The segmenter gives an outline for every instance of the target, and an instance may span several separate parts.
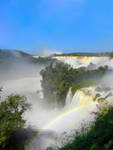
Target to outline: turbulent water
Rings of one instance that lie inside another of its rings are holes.
[[[54,147],[54,149],[56,149],[72,139],[75,132],[75,131],[79,131],[81,127],[81,124],[85,124],[94,120],[94,115],[90,113],[98,110],[97,109],[98,101],[102,101],[103,99],[107,99],[107,100],[112,102],[113,99],[112,86],[108,88],[109,83],[107,86],[105,78],[102,82],[104,84],[100,84],[94,87],[90,87],[81,89],[77,91],[73,96],[70,88],[67,94],[66,101],[66,105],[62,108],[53,107],[54,109],[45,105],[45,102],[42,100],[43,94],[41,91],[41,86],[40,82],[41,78],[39,74],[39,70],[38,72],[36,72],[37,68],[35,68],[35,70],[33,74],[29,72],[29,76],[25,76],[5,81],[2,82],[3,90],[2,94],[2,98],[4,98],[10,94],[14,93],[15,94],[19,94],[24,95],[26,96],[28,101],[32,104],[32,108],[31,110],[26,112],[24,116],[24,117],[27,121],[27,123],[26,127],[30,125],[38,131],[41,130],[41,134],[40,136],[36,136],[30,143],[28,147],[26,145],[26,150],[45,150],[49,147]],[[85,59],[86,62],[90,62],[90,60]],[[72,64],[76,66],[78,64]],[[109,78],[108,76],[107,79]]]
[[[33,77],[29,78],[26,78],[8,81],[4,84],[4,90],[3,95],[8,95],[12,93],[16,93],[25,95],[30,103],[32,103],[32,110],[27,112],[24,117],[27,119],[27,125],[31,125],[33,127],[38,130],[43,129],[44,129],[41,136],[32,141],[30,146],[26,149],[33,150],[45,150],[47,147],[52,146],[60,146],[73,138],[70,136],[74,130],[80,129],[82,123],[90,122],[93,120],[94,116],[90,114],[92,111],[96,111],[97,107],[96,106],[97,102],[94,102],[93,100],[98,92],[95,88],[96,87],[92,87],[83,89],[77,91],[74,96],[72,96],[71,89],[69,91],[66,98],[67,102],[65,107],[61,109],[50,109],[45,106],[43,101],[41,100],[40,96],[38,92],[36,91],[40,89],[40,78]],[[97,99],[103,95],[102,91],[101,90],[100,95]],[[82,106],[78,109],[74,109],[80,107],[78,106]],[[104,94],[104,97],[106,97],[106,94]],[[64,114],[62,113],[67,112]]]
[[[73,68],[88,67],[90,68],[88,69],[90,69],[94,68],[92,69],[98,68],[98,67],[107,65],[111,68],[113,68],[113,59],[112,59],[108,57],[89,57],[85,56],[83,57],[79,56],[81,57],[75,56],[55,56],[57,57],[53,57],[56,59],[63,62],[68,64],[72,66]]]

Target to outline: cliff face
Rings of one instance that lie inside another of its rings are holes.
[[[91,69],[95,68],[94,69],[99,67],[102,66],[108,65],[110,68],[113,68],[113,59],[112,59],[109,57],[95,57],[81,56],[57,56],[53,57],[53,58],[63,62],[69,64],[74,68],[87,67],[89,67]]]

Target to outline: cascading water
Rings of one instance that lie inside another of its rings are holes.
[[[74,68],[87,67],[91,65],[92,63],[93,65],[94,66],[90,68],[93,69],[98,68],[98,67],[107,65],[111,68],[113,68],[113,59],[112,59],[108,57],[91,57],[85,56],[83,57],[79,56],[81,57],[75,56],[55,56],[57,57],[52,57],[58,60],[68,64],[72,66]]]
[[[71,108],[80,106],[81,105],[85,105],[89,103],[93,102],[94,96],[94,95],[93,91],[89,92],[91,93],[86,92],[85,94],[85,92],[82,88],[81,90],[77,90],[72,99],[71,105],[70,106]],[[95,89],[92,87],[91,86],[90,90],[93,90]],[[87,87],[86,90],[88,90]]]
[[[66,101],[65,105],[68,106],[71,104],[72,100],[72,92],[70,87],[69,90],[67,94]]]
[[[3,95],[7,93],[7,95],[14,93],[24,94],[27,96],[28,100],[32,105],[32,110],[26,113],[24,117],[27,121],[27,125],[30,125],[34,127],[38,130],[39,129],[45,129],[41,131],[44,133],[41,137],[37,137],[35,141],[33,141],[33,143],[29,150],[46,150],[47,147],[52,146],[62,146],[62,141],[67,142],[67,139],[65,139],[63,133],[66,132],[64,133],[69,133],[69,135],[67,134],[67,137],[70,136],[72,130],[79,129],[81,124],[83,120],[87,120],[90,121],[93,116],[91,116],[89,112],[95,110],[95,104],[92,108],[92,106],[82,107],[81,108],[76,110],[76,108],[80,105],[81,105],[83,101],[85,105],[85,103],[84,99],[89,100],[90,96],[86,96],[83,91],[79,90],[77,91],[73,97],[72,96],[71,88],[69,89],[66,100],[66,105],[64,108],[60,109],[56,108],[57,109],[49,109],[42,105],[43,101],[39,100],[38,96],[36,92],[38,90],[38,86],[37,82],[39,82],[36,78],[32,77],[34,78],[26,78],[9,81],[8,80],[4,86],[4,90]],[[72,108],[75,108],[75,110],[72,110]]]
[[[47,147],[53,146],[62,146],[62,142],[64,143],[68,142],[69,138],[72,133],[73,130],[79,130],[83,121],[88,122],[92,121],[94,119],[94,115],[90,113],[93,112],[97,110],[96,104],[99,103],[95,100],[101,99],[104,97],[106,98],[109,94],[111,100],[113,96],[109,93],[105,91],[105,92],[101,90],[97,92],[96,87],[94,87],[86,88],[77,90],[73,96],[72,95],[71,87],[67,93],[66,102],[66,106],[63,108],[50,109],[43,105],[44,101],[40,99],[37,90],[41,90],[40,83],[40,76],[38,77],[33,75],[33,76],[19,79],[11,80],[4,83],[3,90],[3,95],[8,95],[12,93],[16,93],[21,94],[26,96],[28,100],[32,105],[32,110],[26,113],[24,117],[27,121],[27,126],[31,125],[33,127],[37,130],[42,129],[42,133],[41,136],[37,136],[37,137],[32,143],[28,150],[46,150]]]
[[[72,99],[72,101],[70,107],[76,107],[80,105],[83,99],[84,100],[85,99],[84,94],[82,91],[78,90],[77,91],[74,95]]]

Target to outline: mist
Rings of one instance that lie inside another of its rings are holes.
[[[113,89],[113,83],[112,85],[113,81],[113,71],[111,72],[106,74],[100,81],[100,85],[106,88]]]
[[[0,86],[3,87],[2,92],[1,99],[4,100],[8,95],[13,94],[19,94],[25,96],[26,96],[28,102],[32,104],[31,110],[28,110],[23,116],[26,121],[27,119],[25,131],[24,132],[20,131],[16,133],[18,138],[19,136],[24,140],[26,144],[26,150],[45,150],[49,147],[54,147],[54,149],[57,149],[68,142],[72,140],[74,135],[75,135],[76,131],[78,132],[81,130],[82,124],[92,123],[94,121],[95,115],[92,115],[91,112],[97,111],[97,107],[96,107],[98,103],[97,101],[93,102],[93,100],[99,92],[100,95],[101,96],[97,98],[100,98],[104,95],[105,98],[108,93],[105,94],[105,91],[103,87],[108,87],[112,89],[113,74],[112,73],[108,74],[103,78],[102,78],[100,82],[97,86],[93,87],[90,87],[78,90],[73,96],[70,88],[68,94],[67,92],[66,104],[64,107],[60,108],[54,103],[49,104],[49,105],[44,101],[41,86],[41,80],[40,71],[45,67],[44,65],[40,65],[34,64],[27,60],[25,60],[25,61],[13,63],[7,68],[4,68],[0,69],[0,80],[1,84]],[[32,140],[36,132],[40,131],[41,130],[42,131],[40,135],[36,137],[33,141]],[[100,86],[101,84],[102,90],[102,91],[97,90],[97,87]],[[32,141],[30,145],[31,146],[27,146],[28,145],[27,141],[28,141],[31,140]],[[31,131],[30,133],[27,129],[30,125]],[[113,96],[112,94],[111,97]],[[81,106],[80,108],[78,107]]]
[[[29,60],[23,60],[20,62],[19,61],[13,62],[7,66],[4,67],[0,66],[0,82],[3,81],[14,79],[26,77],[33,77],[37,76],[38,78],[39,73],[42,68],[44,68],[44,65],[40,65],[31,63]]]

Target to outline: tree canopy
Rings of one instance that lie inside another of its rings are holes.
[[[85,147],[85,150],[113,150],[113,106],[110,106],[110,105],[102,108],[101,111],[98,112],[96,116],[96,121],[86,129],[82,132],[81,131],[80,135],[76,136],[75,137],[72,142],[67,144],[63,147],[58,150],[83,150]]]
[[[24,117],[22,116],[27,109],[30,108],[30,103],[29,105],[26,101],[26,98],[22,96],[16,95],[10,95],[5,101],[1,102],[0,107],[0,149],[5,150],[15,150],[14,144],[11,144],[15,141],[13,141],[14,137],[14,133],[19,129],[20,129],[24,126],[26,121],[22,118]]]
[[[48,101],[56,101],[60,104],[64,104],[65,103],[65,99],[68,91],[70,87],[72,87],[73,95],[77,89],[87,86],[91,85],[93,82],[99,78],[100,78],[108,71],[108,67],[107,66],[98,68],[99,69],[92,70],[88,70],[85,68],[81,68],[75,69],[71,68],[71,66],[67,64],[65,64],[61,62],[56,62],[58,63],[52,63],[40,72],[41,76],[42,76],[42,80],[41,82],[44,95],[44,99],[45,99]]]

